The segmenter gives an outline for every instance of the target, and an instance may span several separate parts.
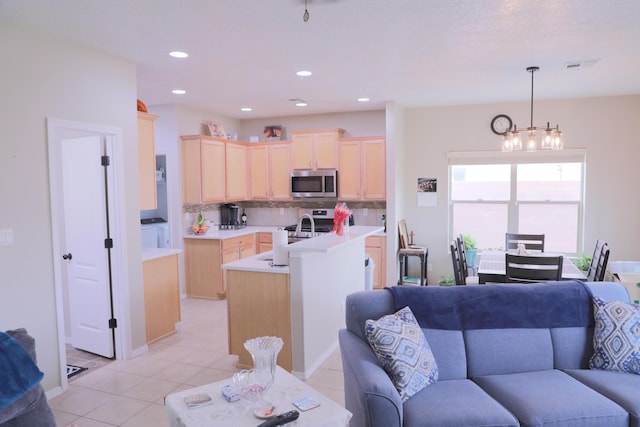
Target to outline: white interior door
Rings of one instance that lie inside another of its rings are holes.
[[[107,192],[105,168],[101,162],[101,157],[111,149],[105,137],[98,136],[64,139],[62,143],[62,170],[65,241],[66,248],[63,262],[66,266],[72,343],[74,347],[109,358],[114,357],[113,331],[110,327],[112,300],[110,281],[109,253],[105,246],[105,240],[108,236]]]

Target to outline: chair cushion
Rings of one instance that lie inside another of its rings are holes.
[[[365,331],[367,339],[381,365],[389,375],[400,395],[403,402],[407,400],[419,391],[438,380],[438,369],[435,359],[423,332],[410,309],[406,307],[393,314],[384,316],[377,320],[366,320],[365,325]]]
[[[640,374],[640,306],[618,301],[606,302],[594,296],[593,301],[595,322],[594,339],[594,353],[590,360],[589,365],[590,369],[598,369],[620,371],[629,373]]]
[[[522,426],[567,426],[600,427],[629,426],[629,415],[622,407],[563,372],[558,370],[543,370],[545,371],[527,372],[504,375],[495,375],[472,378],[478,385],[515,415],[520,421]]]

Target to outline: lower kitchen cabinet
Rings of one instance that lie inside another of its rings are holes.
[[[256,254],[255,243],[255,233],[245,235],[226,239],[211,239],[189,238],[184,239],[186,286],[187,296],[209,299],[226,299],[226,275],[220,266],[224,264]]]
[[[176,332],[175,324],[181,319],[180,308],[178,262],[178,254],[173,254],[143,261],[144,299],[147,343],[151,343]]]
[[[257,238],[257,253],[261,253],[266,252],[272,250],[272,233],[264,232],[256,232]]]
[[[386,269],[386,258],[385,254],[386,250],[386,236],[368,236],[365,241],[365,251],[373,260],[375,264],[373,284],[373,289],[381,289],[385,287]]]

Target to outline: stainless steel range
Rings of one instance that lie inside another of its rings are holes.
[[[329,233],[333,228],[334,209],[299,209],[299,220],[297,224],[286,226],[284,229],[288,231],[288,240],[290,244],[301,240],[310,238],[325,233]],[[354,225],[353,214],[349,219],[349,224]]]

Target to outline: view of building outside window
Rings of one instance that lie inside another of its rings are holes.
[[[565,162],[563,163],[531,163],[451,165],[450,190],[450,215],[451,235],[468,234],[475,238],[479,249],[504,249],[506,232],[530,234],[545,234],[545,251],[574,255],[578,253],[582,228],[583,162]]]

